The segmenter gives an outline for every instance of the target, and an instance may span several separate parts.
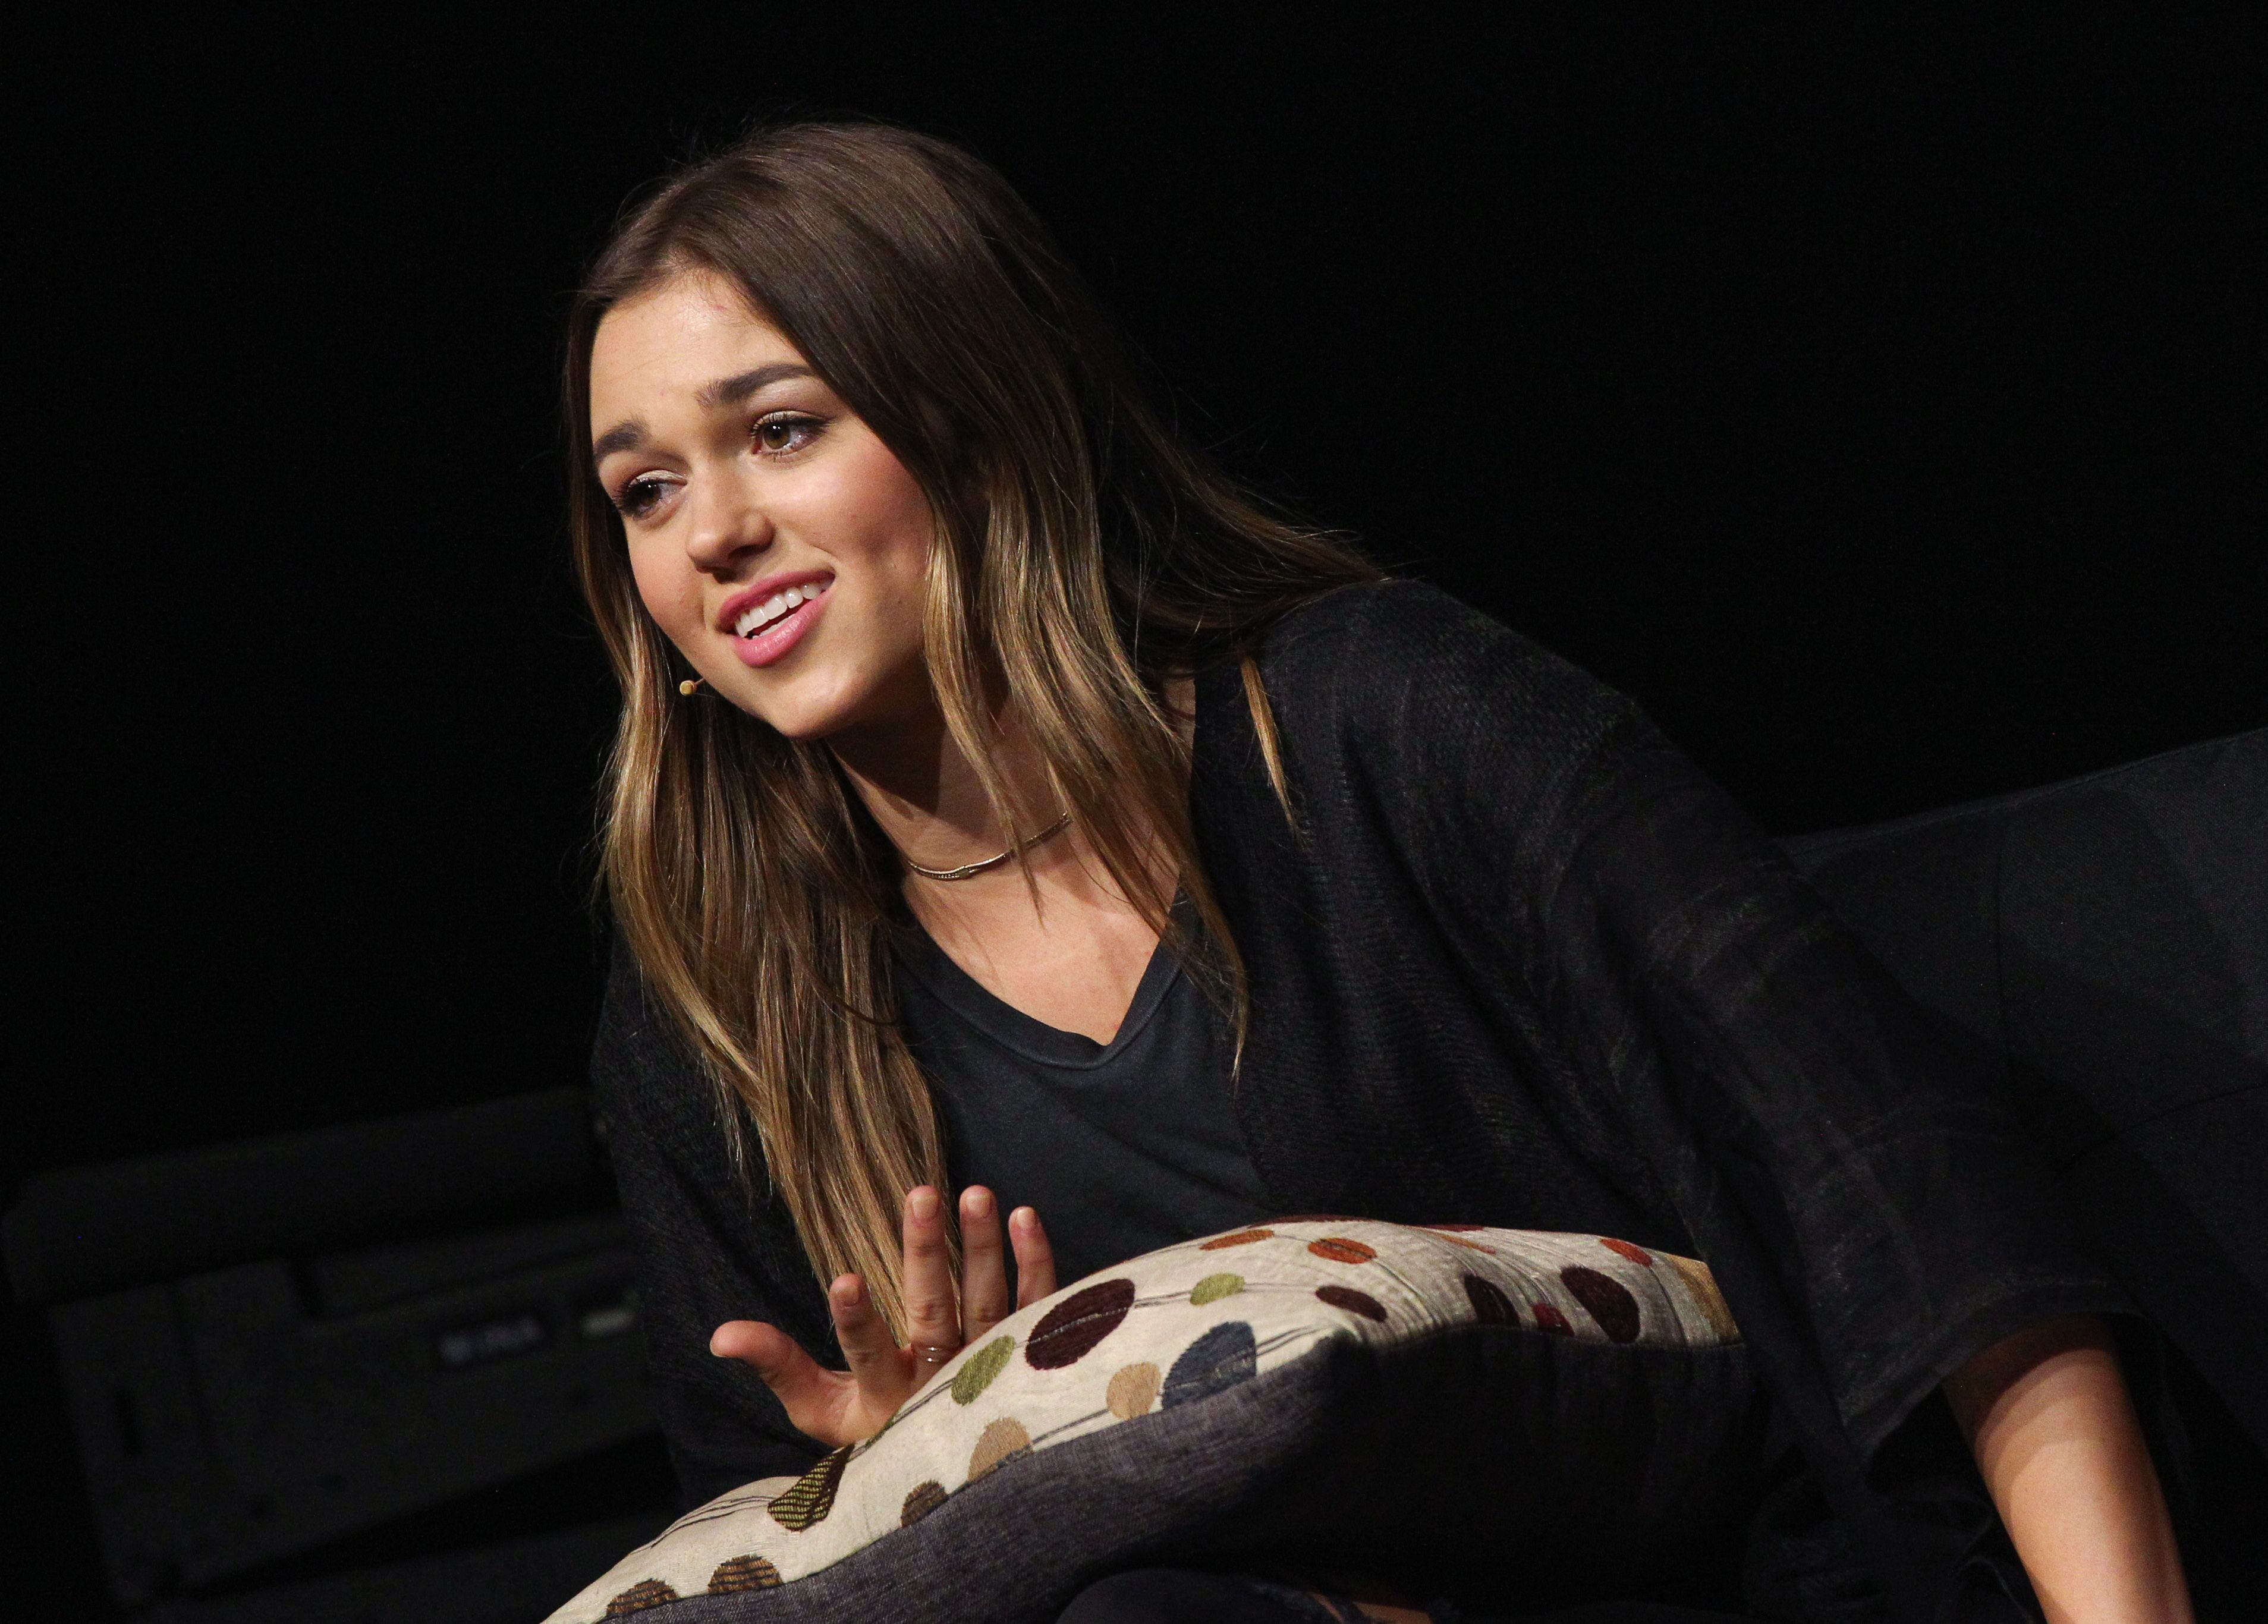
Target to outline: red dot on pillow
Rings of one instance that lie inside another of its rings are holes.
[[[1272,1238],[1273,1231],[1264,1228],[1255,1228],[1219,1236],[1201,1243],[1200,1250],[1215,1250],[1250,1244]]]
[[[1057,1305],[1038,1323],[1025,1348],[1025,1359],[1034,1369],[1043,1370],[1064,1368],[1080,1359],[1123,1322],[1134,1302],[1137,1290],[1132,1280],[1115,1279],[1085,1288]]]
[[[1477,1275],[1469,1274],[1462,1275],[1462,1285],[1479,1324],[1518,1326],[1520,1318],[1510,1298],[1494,1282]]]
[[[1386,1311],[1374,1298],[1363,1292],[1338,1285],[1325,1285],[1316,1289],[1314,1295],[1326,1304],[1359,1314],[1381,1323],[1388,1319]]]
[[[1639,1304],[1626,1288],[1602,1273],[1576,1265],[1560,1269],[1561,1281],[1614,1342],[1625,1343],[1635,1341],[1641,1331]]]
[[[1326,1238],[1310,1243],[1307,1249],[1312,1254],[1326,1260],[1346,1264],[1357,1264],[1373,1260],[1377,1255],[1375,1250],[1364,1243],[1345,1238]]]

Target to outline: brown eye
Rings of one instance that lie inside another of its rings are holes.
[[[659,482],[646,479],[630,481],[615,498],[615,505],[626,517],[641,519],[648,516],[661,499],[663,492]]]
[[[752,437],[759,451],[778,453],[799,450],[814,437],[820,426],[816,420],[796,414],[778,414],[761,419],[755,425]]]

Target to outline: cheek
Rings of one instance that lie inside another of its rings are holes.
[[[664,633],[682,647],[691,632],[698,629],[701,605],[699,584],[681,550],[632,545],[628,554],[634,581],[645,610]]]
[[[899,590],[924,584],[933,533],[933,516],[922,489],[891,453],[876,443],[856,466],[845,469],[838,496],[840,511],[851,518],[850,532],[866,563]]]
[[[928,561],[930,551],[930,504],[914,478],[880,441],[863,432],[856,452],[840,459],[805,491],[814,535],[829,535],[836,550],[857,551],[863,562],[898,575],[909,559],[917,572]]]

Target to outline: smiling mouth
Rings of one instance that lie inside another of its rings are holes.
[[[743,611],[734,623],[734,636],[743,639],[753,638],[803,606],[822,596],[833,584],[832,577],[823,580],[790,587]]]

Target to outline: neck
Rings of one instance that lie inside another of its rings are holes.
[[[828,741],[854,789],[886,836],[902,855],[928,868],[952,868],[992,856],[1006,847],[1010,837],[985,795],[975,767],[954,742],[933,703],[902,718],[851,730]],[[1022,835],[1028,838],[1060,816],[1036,749],[1005,714],[996,714],[988,761],[1005,781]]]

